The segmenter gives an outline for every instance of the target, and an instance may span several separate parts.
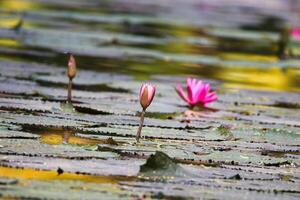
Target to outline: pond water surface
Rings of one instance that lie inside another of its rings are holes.
[[[300,2],[291,0],[248,1],[226,0],[114,0],[110,1],[90,0],[0,0],[0,198],[32,199],[148,199],[300,199],[300,169],[300,40],[284,35],[290,28],[300,25]],[[183,83],[188,76],[205,79],[218,94],[219,100],[209,105],[210,109],[191,111],[175,92],[174,87],[177,83]],[[147,112],[140,145],[134,141],[139,122],[139,111],[138,92],[142,81],[149,81],[157,85],[157,95]],[[72,104],[65,103],[67,82],[66,71],[67,58],[66,52],[74,53],[78,66],[78,74],[74,79]]]

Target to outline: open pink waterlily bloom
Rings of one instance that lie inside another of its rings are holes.
[[[293,39],[295,39],[300,40],[300,27],[293,27],[290,32],[291,35]]]
[[[191,106],[197,106],[204,107],[209,103],[213,102],[217,100],[217,97],[216,92],[210,92],[210,84],[207,83],[207,84],[200,80],[195,79],[191,78],[187,78],[187,95],[179,84],[176,86],[176,90],[180,97],[185,101]]]
[[[140,103],[143,108],[143,110],[147,110],[146,109],[151,103],[154,97],[156,91],[156,87],[154,85],[146,83],[142,84],[140,91],[139,97],[140,99]]]

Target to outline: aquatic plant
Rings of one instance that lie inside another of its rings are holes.
[[[138,143],[141,136],[141,131],[143,126],[144,120],[145,112],[147,108],[151,103],[154,97],[156,91],[156,87],[154,85],[146,83],[143,83],[141,87],[139,97],[140,103],[142,107],[142,110],[140,118],[140,124],[137,133],[136,138],[136,140]]]
[[[291,27],[290,34],[292,37],[292,38],[296,39],[300,39],[300,27],[293,27],[292,29]]]
[[[187,94],[186,95],[181,86],[182,85],[177,84],[176,89],[177,92],[182,99],[189,104],[189,105],[192,109],[195,106],[204,107],[209,103],[213,102],[217,100],[217,97],[216,92],[210,92],[210,84],[206,83],[203,82],[203,81],[192,78],[187,78],[186,85],[187,90]]]
[[[68,95],[67,99],[70,104],[72,100],[72,81],[73,79],[76,75],[76,62],[74,56],[70,53],[68,53],[69,57],[68,63],[67,74],[69,78],[68,87]]]

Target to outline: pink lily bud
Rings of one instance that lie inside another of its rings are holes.
[[[144,121],[145,112],[147,108],[151,103],[155,95],[156,89],[156,87],[155,86],[150,84],[144,83],[141,87],[139,96],[140,102],[141,105],[143,109],[141,113],[140,120],[140,124],[137,132],[136,139],[136,140],[138,144],[141,136],[141,133]]]
[[[151,103],[154,97],[156,89],[156,87],[150,84],[146,83],[145,83],[141,86],[140,93],[139,99],[140,97],[140,103],[143,109],[143,110],[147,110],[146,109]]]
[[[68,87],[68,102],[71,103],[72,97],[72,82],[73,78],[76,76],[76,62],[74,56],[72,54],[68,53],[69,57],[68,63],[67,74],[69,78]]]
[[[68,68],[67,73],[67,74],[70,79],[73,79],[76,75],[76,62],[74,56],[71,54],[69,54]]]
[[[213,102],[217,100],[217,97],[216,92],[211,92],[210,89],[210,84],[202,82],[203,81],[191,78],[189,78],[188,77],[186,86],[187,90],[187,94],[186,95],[182,88],[179,84],[176,86],[176,90],[180,97],[192,107],[197,106],[204,107],[209,103]]]

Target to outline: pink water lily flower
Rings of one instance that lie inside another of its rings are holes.
[[[187,78],[187,93],[186,95],[182,88],[179,84],[176,86],[176,90],[180,97],[185,101],[192,107],[197,106],[204,107],[209,103],[213,102],[217,100],[217,97],[216,92],[210,92],[210,84],[207,83],[207,84],[200,80],[195,79],[191,78]]]
[[[292,38],[297,39],[299,40],[300,38],[300,27],[293,27],[290,32],[290,33],[292,37]]]
[[[146,83],[142,84],[140,91],[140,96],[139,94],[140,101],[141,107],[142,105],[143,110],[147,110],[146,109],[151,103],[155,95],[156,87],[154,85]]]

